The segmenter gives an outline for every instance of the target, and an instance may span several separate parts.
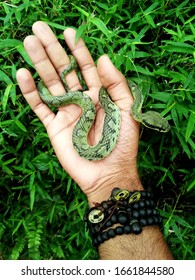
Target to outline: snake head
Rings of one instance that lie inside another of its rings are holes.
[[[156,130],[159,132],[164,132],[164,133],[169,131],[170,127],[170,126],[167,120],[163,117],[157,112],[153,111],[149,111],[147,112],[142,114],[142,120],[141,122],[147,127],[151,129]]]

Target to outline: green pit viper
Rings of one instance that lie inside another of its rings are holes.
[[[38,86],[38,91],[43,102],[50,106],[58,107],[71,104],[79,105],[82,109],[82,114],[73,131],[72,140],[73,146],[80,156],[88,160],[92,160],[96,161],[104,158],[111,153],[115,146],[119,135],[121,118],[120,115],[120,110],[110,98],[105,88],[101,87],[99,91],[99,102],[105,113],[104,125],[101,137],[97,145],[91,147],[88,143],[88,133],[94,121],[96,114],[96,110],[93,102],[89,96],[83,91],[85,90],[70,91],[65,80],[66,75],[73,70],[79,71],[77,63],[73,56],[70,56],[70,65],[61,73],[61,79],[66,90],[65,94],[58,96],[52,96],[51,94],[44,84],[42,80],[39,81]],[[168,121],[155,111],[149,111],[145,113],[141,113],[140,114],[143,102],[143,97],[138,87],[134,82],[127,80],[131,92],[134,98],[134,102],[131,108],[130,112],[133,118],[147,127],[161,132],[167,132],[170,128]],[[80,77],[81,83],[83,79]]]

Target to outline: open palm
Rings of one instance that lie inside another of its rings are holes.
[[[96,67],[92,58],[82,38],[75,45],[75,29],[68,28],[64,32],[64,38],[72,54],[76,59],[88,88],[86,92],[93,100],[97,111],[96,119],[90,131],[88,139],[90,145],[96,145],[100,137],[104,121],[104,113],[98,102],[98,93],[102,84],[108,91],[112,99],[121,110],[121,127],[118,141],[116,146],[112,153],[104,159],[97,161],[89,161],[81,158],[73,148],[72,139],[72,133],[76,123],[82,114],[81,108],[73,104],[59,108],[57,114],[54,114],[40,98],[34,81],[29,71],[23,68],[18,70],[17,75],[17,79],[21,90],[30,106],[43,123],[46,128],[56,154],[62,166],[77,183],[88,196],[98,192],[101,187],[105,186],[105,182],[116,182],[118,177],[124,176],[128,176],[131,169],[131,175],[137,176],[136,160],[138,147],[139,125],[130,117],[130,110],[133,98],[132,97],[124,77],[112,64],[107,55],[100,57]],[[66,92],[60,79],[60,73],[69,65],[69,58],[64,50],[47,24],[43,22],[36,22],[33,26],[34,35],[28,36],[24,41],[24,46],[32,61],[38,73],[52,95],[60,95]],[[66,76],[67,83],[71,91],[82,89],[76,73],[73,71]]]

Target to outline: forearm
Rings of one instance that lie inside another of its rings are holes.
[[[162,233],[160,230],[159,226],[145,226],[140,234],[136,234],[132,233],[128,234],[116,235],[115,237],[108,240],[99,245],[99,251],[100,259],[130,259],[137,260],[141,259],[144,260],[157,259],[155,260],[164,259],[174,259],[165,241]],[[126,189],[129,191],[135,191],[137,190],[142,191],[143,187],[136,172],[135,171],[133,177],[129,177],[127,176],[120,180],[113,176],[113,180],[108,180],[104,187],[102,186],[102,190],[95,195],[88,197],[89,201],[90,207],[94,207],[94,202],[100,203],[103,201],[108,199],[113,188],[118,187],[122,189]],[[118,224],[112,226],[114,229]]]
[[[165,260],[174,259],[168,247],[160,230],[158,226],[149,226],[143,228],[142,233],[137,235],[133,234],[124,234],[120,236],[116,236],[110,239],[103,243],[99,247],[99,251],[100,259],[108,260],[113,259],[123,260],[127,259],[134,260]]]

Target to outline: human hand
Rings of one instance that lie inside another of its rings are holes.
[[[98,93],[102,84],[107,90],[111,98],[121,110],[121,127],[119,137],[115,148],[110,155],[99,161],[89,161],[80,157],[74,149],[72,143],[72,133],[76,123],[80,117],[81,113],[81,108],[73,104],[59,108],[57,114],[54,114],[47,105],[42,102],[39,95],[34,81],[29,71],[23,68],[17,71],[17,80],[20,88],[25,98],[35,113],[40,119],[46,128],[48,134],[57,156],[62,166],[76,182],[88,197],[89,203],[96,201],[101,201],[110,195],[110,191],[115,187],[138,189],[142,188],[138,176],[136,164],[136,160],[138,148],[139,130],[139,124],[130,116],[130,111],[133,99],[124,77],[114,66],[106,54],[99,59],[96,67],[92,58],[81,37],[75,45],[75,29],[68,28],[64,32],[64,39],[72,54],[76,59],[88,88],[86,92],[93,100],[97,111],[96,119],[89,134],[89,144],[96,145],[100,137],[104,121],[104,113],[98,102]],[[34,35],[28,36],[24,41],[25,48],[33,63],[35,68],[52,95],[60,95],[66,92],[60,79],[60,73],[69,65],[69,59],[66,53],[47,24],[39,21],[34,24],[32,28]],[[76,73],[73,71],[66,76],[67,83],[71,91],[82,89]]]

